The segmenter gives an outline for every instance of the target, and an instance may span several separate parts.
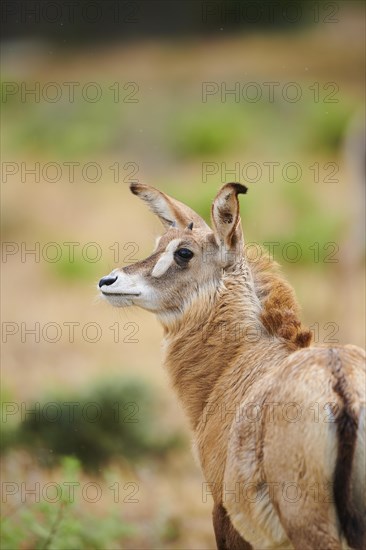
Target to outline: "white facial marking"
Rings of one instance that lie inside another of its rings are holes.
[[[180,243],[180,239],[173,239],[168,245],[165,250],[165,251],[159,259],[154,268],[151,274],[153,278],[159,278],[167,271],[174,261],[174,253],[178,247],[179,243]]]
[[[154,253],[157,250],[161,239],[161,236],[160,236],[156,238],[155,242]]]

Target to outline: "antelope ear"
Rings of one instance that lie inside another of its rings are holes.
[[[211,211],[211,215],[216,241],[219,246],[227,251],[232,251],[241,245],[243,240],[239,210],[238,194],[244,194],[248,191],[245,186],[238,183],[228,183],[221,188],[213,202]]]
[[[176,226],[180,229],[186,229],[188,225],[192,223],[195,228],[201,228],[211,232],[209,227],[201,217],[189,207],[158,190],[150,186],[139,183],[131,183],[130,188],[131,192],[147,203],[151,211],[157,215],[166,228]]]

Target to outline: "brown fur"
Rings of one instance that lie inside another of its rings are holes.
[[[229,338],[239,318],[251,326],[254,320],[248,315],[250,302],[246,294],[245,282],[246,278],[245,269],[227,274],[224,280],[225,288],[218,295],[207,316],[201,314],[208,310],[204,300],[194,305],[176,326],[166,327],[167,351],[165,363],[174,386],[190,419],[205,477],[214,487],[212,492],[215,502],[227,506],[225,499],[225,471],[228,467],[227,460],[240,454],[240,450],[254,435],[256,440],[256,459],[262,474],[257,481],[255,477],[251,481],[259,486],[265,479],[264,450],[267,446],[265,430],[265,416],[254,434],[245,431],[240,435],[238,444],[230,445],[230,430],[236,410],[244,399],[262,405],[267,401],[289,403],[293,401],[303,404],[305,397],[301,392],[284,394],[281,380],[285,380],[291,393],[292,386],[288,376],[296,364],[294,351],[303,349],[304,343],[298,341],[298,334],[306,334],[305,345],[309,344],[309,332],[302,328],[298,319],[298,307],[293,293],[288,284],[271,271],[272,265],[266,261],[266,271],[253,271],[253,279],[257,289],[257,294],[264,306],[274,300],[280,309],[281,299],[292,314],[282,316],[277,324],[269,331],[265,322],[260,327],[260,339],[255,343]],[[284,504],[274,500],[269,503],[285,533],[295,544],[296,548],[313,549],[320,543],[325,548],[341,549],[336,527],[328,526],[327,511],[319,508],[319,503],[314,503],[309,521],[313,524],[314,533],[287,520]],[[328,363],[316,348],[304,348],[305,355],[300,372],[305,375],[299,377],[295,387],[311,380],[313,388],[309,395],[310,401],[316,394],[318,385],[326,387],[329,376]],[[353,431],[353,447],[348,454],[339,451],[338,467],[335,471],[335,481],[339,476],[345,480],[340,483],[341,489],[336,496],[337,510],[344,505],[344,499],[350,491],[349,477],[346,473],[351,471],[355,440]],[[364,368],[364,359],[359,354],[351,358],[347,352],[341,350],[351,374],[353,368],[351,360],[359,368]],[[296,435],[289,435],[289,440],[283,437],[280,445],[273,443],[282,455],[282,447],[295,448]],[[273,484],[282,479],[286,482],[296,480],[295,472],[289,478],[284,469],[273,475]],[[316,484],[323,487],[328,480],[317,477],[314,470],[307,483],[308,488]],[[312,373],[313,360],[323,371],[324,382]],[[216,326],[226,323],[225,340],[217,338]],[[205,347],[202,346],[202,336],[193,326],[205,326]],[[344,532],[351,547],[361,550],[362,546],[352,545],[355,539],[349,536],[346,528]],[[322,401],[324,407],[336,399],[330,392]],[[234,465],[233,474],[228,478],[236,480],[242,478]],[[291,357],[289,374],[283,374],[283,366]],[[360,396],[353,385],[356,401],[360,404]],[[263,393],[263,388],[272,386],[272,393]],[[299,509],[296,517],[302,518],[303,510]],[[348,504],[343,515],[349,517]],[[256,523],[248,507],[247,514]],[[358,532],[362,533],[362,525],[357,524]],[[266,314],[262,313],[259,322],[265,319]],[[258,388],[254,393],[251,389],[257,384]],[[338,407],[343,406],[342,395]],[[333,522],[337,521],[333,510]],[[291,330],[294,322],[296,331]],[[241,422],[237,422],[238,431]],[[301,476],[296,483],[301,483]],[[304,429],[298,426],[297,431]],[[362,380],[361,369],[360,388]]]
[[[251,545],[244,541],[232,525],[229,517],[225,509],[222,504],[214,505],[213,514],[213,523],[217,547],[218,550],[252,550]]]
[[[117,271],[117,282],[103,292],[115,306],[138,305],[156,313],[164,328],[165,346],[165,366],[186,413],[194,436],[195,449],[214,501],[213,519],[219,549],[243,549],[293,548],[301,550],[341,549],[345,539],[350,547],[359,550],[365,546],[366,520],[364,456],[365,378],[365,353],[355,346],[311,347],[311,332],[301,325],[298,305],[292,288],[279,274],[276,264],[263,253],[256,260],[244,249],[237,195],[245,189],[235,184],[227,184],[219,191],[212,208],[213,233],[199,216],[177,201],[145,185],[133,184],[132,191],[146,201],[168,229],[151,258]],[[188,263],[174,261],[174,254],[182,246],[190,249],[194,254]],[[161,260],[166,263],[162,276],[153,277],[154,265]],[[292,500],[283,489],[289,485],[295,486],[299,499]],[[327,489],[329,483],[334,483],[334,500]],[[194,216],[194,229],[187,229]]]
[[[352,391],[346,378],[343,371],[341,359],[337,350],[329,349],[329,362],[335,381],[333,386],[334,390],[342,399],[343,405],[337,419],[338,445],[338,452],[334,480],[334,495],[339,519],[347,540],[352,548],[362,549],[366,548],[366,532],[362,530],[362,525],[366,518],[361,517],[360,512],[353,504],[351,491],[351,477],[357,437],[358,423],[358,416],[355,407]]]
[[[293,350],[304,347],[308,347],[311,343],[312,335],[310,331],[302,326],[299,316],[299,307],[292,287],[278,273],[278,266],[267,254],[264,250],[260,250],[260,258],[255,260],[247,256],[247,259],[253,274],[256,291],[261,301],[263,309],[261,315],[261,320],[264,326],[270,335],[276,335],[287,341]]]

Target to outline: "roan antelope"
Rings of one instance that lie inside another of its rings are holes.
[[[240,220],[238,194],[247,192],[246,186],[231,182],[222,187],[212,204],[212,229],[190,208],[154,188],[134,182],[130,191],[142,199],[161,220],[166,230],[151,256],[144,260],[114,271],[99,281],[100,291],[113,306],[122,307],[136,305],[155,313],[164,327],[165,365],[187,415],[194,435],[194,444],[206,482],[206,490],[212,494],[214,502],[213,517],[217,546],[220,550],[287,548],[310,550],[351,548],[359,550],[366,548],[365,459],[365,353],[356,346],[311,346],[311,334],[300,323],[298,306],[291,286],[276,273],[274,262],[264,255],[253,259],[244,245]]]

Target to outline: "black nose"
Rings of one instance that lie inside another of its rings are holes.
[[[99,284],[100,289],[103,285],[104,285],[108,286],[113,284],[117,279],[119,277],[115,276],[107,276],[100,279]]]

